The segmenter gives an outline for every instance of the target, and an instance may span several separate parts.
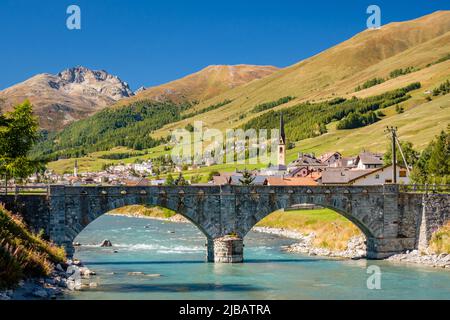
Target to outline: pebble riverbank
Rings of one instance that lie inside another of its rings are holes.
[[[305,235],[295,231],[285,229],[262,227],[255,227],[252,231],[267,233],[299,240],[299,242],[281,248],[287,252],[307,254],[311,256],[323,256],[341,258],[360,259],[365,258],[366,250],[365,239],[362,237],[352,237],[348,242],[346,250],[340,251],[314,247],[312,245],[315,235],[311,234]],[[404,263],[425,265],[430,267],[450,269],[450,254],[434,254],[430,252],[419,252],[418,249],[401,254],[393,255],[385,260],[388,261],[398,263]]]
[[[323,256],[341,258],[359,259],[365,257],[366,251],[365,239],[362,237],[352,237],[348,242],[346,250],[330,250],[330,249],[314,247],[313,242],[315,235],[313,232],[307,235],[291,230],[278,228],[260,227],[253,227],[253,231],[277,235],[298,240],[300,241],[291,245],[282,247],[282,249],[288,252],[307,254],[311,256]]]
[[[56,265],[50,276],[46,277],[29,279],[20,281],[18,285],[15,289],[0,291],[0,300],[48,300],[57,299],[69,291],[78,290],[88,287],[95,287],[98,285],[94,282],[89,282],[90,276],[95,275],[95,272],[91,271],[87,267],[83,266],[81,262],[77,260],[67,260],[66,264],[62,265],[60,264]]]

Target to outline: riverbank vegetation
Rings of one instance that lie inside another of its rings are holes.
[[[41,234],[37,235],[30,232],[22,220],[17,216],[0,206],[0,289],[11,288],[15,286],[19,281],[26,278],[48,276],[53,269],[53,265],[57,263],[64,263],[66,257],[63,249],[43,239]]]
[[[450,221],[448,221],[445,225],[437,230],[433,235],[431,239],[429,244],[429,248],[433,253],[438,254],[450,254]]]
[[[330,209],[314,209],[312,210],[300,210],[278,211],[271,214],[259,222],[256,226],[291,230],[306,235],[314,233],[315,235],[312,245],[318,248],[324,248],[332,250],[345,250],[350,239],[355,236],[362,236],[362,232],[351,222],[341,215]]]
[[[108,214],[117,215],[123,215],[139,217],[145,217],[156,218],[167,219],[172,218],[177,213],[169,209],[157,206],[130,205],[110,211]]]

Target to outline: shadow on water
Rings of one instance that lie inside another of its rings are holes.
[[[201,260],[183,260],[173,261],[167,260],[169,261],[100,261],[102,262],[97,261],[93,262],[89,261],[83,261],[84,264],[89,265],[153,265],[176,264],[204,264],[208,262]],[[313,259],[245,259],[243,264],[254,264],[277,263],[316,263],[322,261],[330,261],[330,259],[324,259],[317,258]]]
[[[214,291],[228,292],[243,291],[261,291],[265,289],[263,288],[251,285],[237,284],[225,284],[203,283],[188,283],[184,284],[105,284],[93,289],[89,289],[90,292],[119,292],[124,293],[135,292],[168,292],[173,293],[180,292],[191,292]]]

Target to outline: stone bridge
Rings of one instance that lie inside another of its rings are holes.
[[[405,193],[399,191],[399,185],[369,186],[235,186],[162,186],[140,187],[103,186],[93,187],[50,186],[49,195],[30,195],[0,196],[0,202],[5,203],[8,209],[21,213],[28,224],[34,231],[44,230],[45,234],[56,243],[65,247],[69,255],[74,254],[73,240],[84,228],[97,218],[114,209],[130,205],[156,205],[170,209],[184,216],[202,231],[207,240],[207,260],[213,262],[241,262],[243,258],[243,239],[256,223],[274,211],[291,207],[297,204],[315,204],[334,210],[354,223],[363,232],[367,239],[367,254],[369,258],[379,259],[404,251],[426,246],[433,231],[446,222],[449,218],[450,198],[448,194]]]

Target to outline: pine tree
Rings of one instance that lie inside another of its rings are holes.
[[[176,185],[175,184],[174,179],[172,175],[170,174],[169,173],[166,179],[165,184],[165,185],[170,186]]]
[[[442,177],[450,174],[450,135],[442,131],[435,142],[431,151],[430,158],[428,164],[428,171],[429,173],[439,177]]]
[[[253,177],[251,172],[246,169],[245,169],[243,173],[243,175],[242,179],[239,179],[239,182],[243,185],[251,185],[253,182],[255,178]]]

